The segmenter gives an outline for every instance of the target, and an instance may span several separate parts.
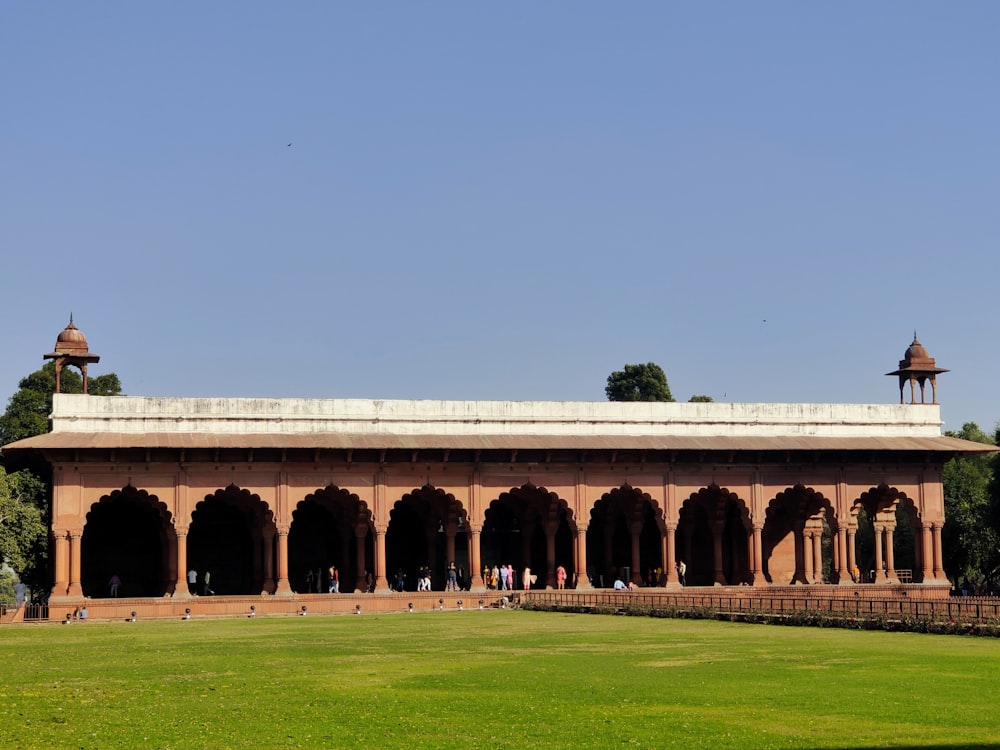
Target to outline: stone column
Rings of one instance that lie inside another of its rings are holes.
[[[933,553],[933,577],[937,580],[945,580],[942,562],[941,531],[941,525],[935,523],[931,525]]]
[[[810,584],[814,582],[814,562],[813,533],[812,531],[804,529],[802,533],[803,549],[803,579],[806,584]]]
[[[50,593],[50,598],[57,599],[64,597],[68,594],[69,582],[69,566],[68,538],[66,530],[54,530],[54,571],[55,579],[53,587]]]
[[[640,549],[640,539],[642,524],[631,524],[629,529],[630,533],[631,559],[631,576],[633,581],[644,582],[643,572],[641,568]]]
[[[445,526],[446,544],[446,559],[444,563],[446,567],[455,562],[455,545],[457,530],[455,522],[450,522]],[[447,570],[446,572],[446,580],[447,578]]]
[[[860,583],[860,569],[855,581],[854,568],[857,566],[855,558],[855,530],[849,527],[845,530],[846,538],[846,562],[849,572],[849,577],[855,585]]]
[[[281,596],[291,596],[293,592],[290,587],[288,576],[288,535],[289,531],[287,527],[277,527],[278,550],[277,559],[277,573],[278,577],[276,591],[276,595]]]
[[[69,582],[68,595],[72,597],[78,597],[82,596],[81,575],[81,554],[82,530],[70,530],[70,578]]]
[[[364,592],[367,586],[366,573],[366,544],[368,533],[368,528],[367,524],[358,524],[354,530],[356,542],[356,573],[354,591]],[[346,582],[341,579],[342,584]]]
[[[895,569],[894,562],[894,542],[895,524],[886,526],[886,556],[887,582],[894,583],[898,583],[898,576]]]
[[[589,590],[593,588],[588,574],[587,565],[587,547],[586,543],[587,531],[587,526],[578,522],[575,531],[574,545],[575,549],[575,554],[574,567],[576,578],[576,582],[575,586],[577,590]]]
[[[658,586],[666,586],[671,583],[670,570],[673,565],[670,561],[673,556],[674,536],[674,532],[669,526],[665,526],[663,530],[660,534],[660,568],[663,572],[656,584]]]
[[[556,580],[555,571],[556,564],[555,557],[555,540],[558,524],[549,523],[545,523],[543,527],[546,539],[546,565],[545,588],[550,589],[555,589],[557,584]]]
[[[922,582],[928,582],[934,578],[933,568],[934,560],[934,553],[931,529],[930,525],[924,523],[921,528],[920,535],[921,544]]]
[[[389,589],[386,567],[385,531],[376,526],[374,531],[375,537],[375,591],[384,590]]]
[[[265,528],[262,533],[263,541],[263,553],[264,579],[262,587],[262,593],[272,593],[276,590],[274,563],[274,546],[275,532],[273,529]]]
[[[754,523],[752,531],[752,583],[759,586],[763,581],[762,527],[760,523]]]
[[[671,525],[667,525],[661,539],[662,553],[661,551],[663,573],[662,584],[667,586],[677,582],[675,576],[674,566],[675,552],[675,540],[676,526]]]
[[[473,527],[470,523],[468,537],[469,541],[470,579],[471,585],[470,590],[478,592],[486,591],[485,583],[482,579],[481,538],[481,528]]]
[[[714,581],[715,585],[726,585],[726,582],[723,569],[722,540],[722,534],[724,526],[722,522],[717,521],[712,524],[713,546],[714,570]]]
[[[884,526],[880,524],[874,524],[875,558],[875,574],[873,583],[886,583],[886,578],[884,568],[884,546]]]
[[[846,530],[842,527],[838,527],[835,540],[836,562],[835,568],[837,577],[837,584],[842,585],[849,581],[850,576],[846,568],[847,562],[846,539]]]
[[[524,568],[531,567],[531,540],[534,530],[534,524],[526,522],[521,525],[521,551],[522,563],[521,570],[517,572],[523,576],[523,572]],[[511,583],[511,588],[515,590],[523,588],[523,584],[520,578],[515,583]],[[533,574],[538,575],[534,570]]]
[[[812,531],[813,574],[813,583],[823,583],[822,546],[822,529]]]
[[[176,573],[175,577],[173,598],[190,598],[191,594],[188,589],[186,573],[187,569],[187,536],[188,530],[186,529],[176,529],[175,546]]]

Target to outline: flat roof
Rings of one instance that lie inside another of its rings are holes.
[[[58,394],[53,397],[52,432],[9,444],[3,451],[69,449],[194,448],[327,449],[425,449],[729,451],[924,451],[982,453],[997,450],[992,446],[942,436],[939,405],[608,402],[554,402],[338,399],[175,398]]]
[[[199,432],[89,433],[61,432],[37,436],[6,445],[3,450],[114,449],[364,449],[519,450],[605,450],[696,451],[916,451],[982,453],[996,450],[993,446],[947,437],[880,437],[770,436],[568,435],[545,436],[512,434],[479,435],[310,433],[303,434],[247,433],[232,434]]]

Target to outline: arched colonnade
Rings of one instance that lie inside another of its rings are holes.
[[[555,587],[557,567],[566,569],[568,588],[610,587],[617,578],[649,586],[679,585],[676,563],[684,561],[686,585],[774,585],[828,583],[930,581],[941,578],[940,520],[927,521],[909,493],[883,483],[859,489],[841,503],[804,484],[789,485],[760,499],[757,514],[750,493],[711,483],[703,487],[652,491],[626,483],[599,492],[590,487],[575,496],[528,481],[483,498],[481,486],[471,496],[429,483],[407,489],[333,484],[297,493],[284,486],[272,495],[233,483],[198,494],[189,512],[179,512],[154,489],[127,483],[92,500],[81,499],[77,524],[55,524],[55,596],[108,596],[111,577],[120,579],[119,596],[187,595],[189,569],[199,574],[192,593],[205,594],[204,572],[211,572],[211,591],[217,594],[284,594],[328,591],[330,565],[338,569],[341,591],[385,590],[400,577],[406,589],[415,589],[419,569],[430,569],[433,589],[444,589],[447,565],[455,562],[462,587],[482,588],[482,567],[513,565],[518,588],[525,567],[536,575],[533,587]]]

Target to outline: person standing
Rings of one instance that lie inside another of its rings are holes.
[[[195,568],[191,568],[187,574],[187,578],[189,587],[189,591],[192,595],[197,593],[197,572]]]
[[[119,592],[119,588],[121,583],[120,577],[116,573],[111,576],[109,580],[109,592],[111,597],[117,597]]]
[[[339,574],[336,566],[331,565],[328,572],[329,574],[329,593],[339,593]]]
[[[215,592],[210,588],[211,572],[206,570],[203,577],[203,595],[211,595]]]
[[[527,591],[530,589],[532,581],[531,580],[531,571],[530,567],[525,566],[522,576],[523,590]]]
[[[454,561],[450,561],[447,568],[447,576],[446,591],[450,591],[453,592],[457,590],[457,570]]]
[[[557,590],[564,590],[567,574],[565,567],[561,565],[559,565],[556,570]]]
[[[681,586],[686,586],[686,565],[684,561],[680,560],[678,564],[678,575],[679,581]]]

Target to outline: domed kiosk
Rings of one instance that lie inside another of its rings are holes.
[[[71,313],[69,322],[65,329],[58,335],[54,351],[43,355],[43,359],[53,359],[55,363],[55,393],[61,393],[61,373],[63,368],[68,365],[77,367],[81,370],[83,394],[88,394],[88,384],[87,367],[89,363],[97,363],[100,359],[99,355],[90,353],[86,337],[74,324]]]
[[[950,370],[936,367],[935,359],[931,357],[925,347],[918,340],[915,331],[913,341],[906,351],[903,359],[899,361],[899,368],[886,376],[898,376],[900,391],[900,405],[905,402],[904,391],[906,383],[910,384],[911,397],[910,404],[916,404],[915,395],[916,385],[919,384],[921,398],[919,403],[925,404],[925,385],[929,380],[932,391],[932,404],[938,404],[936,389],[936,375]]]

